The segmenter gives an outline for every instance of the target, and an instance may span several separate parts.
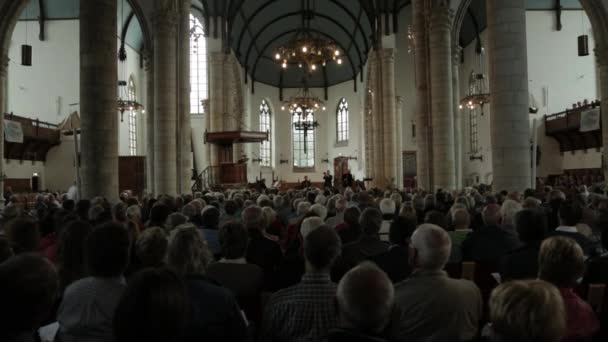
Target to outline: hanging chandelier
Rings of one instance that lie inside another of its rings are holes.
[[[337,44],[333,41],[311,33],[310,22],[315,13],[314,4],[310,5],[313,0],[304,0],[302,3],[302,16],[301,27],[292,38],[284,45],[279,47],[274,56],[275,60],[279,63],[284,70],[291,64],[296,65],[300,68],[306,67],[309,73],[311,73],[321,67],[325,67],[329,63],[333,61],[339,65],[342,64],[341,52]]]
[[[127,77],[127,68],[126,64],[127,56],[124,40],[121,44],[118,55],[119,61],[119,66],[120,74],[122,79],[118,81],[118,91],[119,97],[117,103],[117,109],[120,114],[120,119],[122,123],[124,120],[124,112],[126,111],[137,112],[141,110],[143,114],[145,111],[143,105],[136,101],[134,93],[132,94],[128,86]],[[121,17],[124,17],[124,2],[121,8]],[[124,22],[123,18],[120,19]]]
[[[462,109],[466,107],[470,110],[474,110],[478,106],[481,110],[483,115],[484,106],[490,102],[491,96],[488,89],[486,76],[483,73],[483,61],[484,49],[482,48],[478,50],[479,58],[479,66],[480,72],[478,73],[472,70],[469,79],[468,95],[461,99],[459,108]]]
[[[326,111],[325,103],[318,97],[313,94],[308,87],[304,86],[306,87],[300,89],[296,95],[291,97],[287,100],[282,102],[281,110],[286,111],[293,112],[300,108],[304,111],[310,111],[314,112],[319,110]]]

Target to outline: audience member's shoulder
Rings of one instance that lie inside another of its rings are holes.
[[[218,282],[210,278],[202,276],[186,276],[186,281],[189,286],[194,293],[203,292],[212,296],[217,296],[218,298],[231,299],[234,297],[231,291],[227,288],[223,286]]]

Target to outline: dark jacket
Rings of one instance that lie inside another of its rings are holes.
[[[389,248],[389,250],[381,254],[370,257],[369,260],[373,262],[381,269],[385,272],[394,284],[401,282],[411,274],[412,270],[408,262],[409,256],[409,251],[407,246],[394,245]]]
[[[515,280],[536,279],[538,275],[538,257],[540,249],[540,242],[539,244],[529,245],[525,245],[510,252],[502,259],[500,272],[503,282],[509,280]]]
[[[357,332],[353,330],[341,329],[336,329],[329,332],[328,337],[328,342],[389,342],[386,339],[379,337],[364,334]]]
[[[596,252],[594,244],[588,239],[583,235],[577,232],[569,232],[556,230],[549,233],[547,237],[559,236],[568,237],[575,240],[579,245],[583,251],[586,256],[596,256]]]
[[[496,226],[486,226],[479,230],[469,234],[462,244],[463,256],[463,261],[473,261],[493,267],[497,267],[503,257],[513,250],[519,247],[520,243],[517,237],[513,234],[506,231],[500,227]]]
[[[259,230],[250,230],[249,233],[250,239],[246,257],[247,262],[258,265],[264,272],[264,287],[271,290],[275,283],[275,278],[277,270],[282,261],[283,255],[279,244],[265,236]]]
[[[340,257],[336,261],[332,270],[332,280],[337,283],[344,274],[361,262],[369,259],[374,256],[387,252],[390,245],[388,243],[380,240],[378,236],[363,235],[358,241],[347,244],[343,246],[342,253]]]
[[[218,284],[203,276],[196,275],[186,276],[185,281],[189,296],[189,300],[191,304],[190,313],[190,318],[183,334],[178,340],[179,342],[210,341],[243,341],[247,336],[247,326],[240,309],[234,296],[228,289],[222,287]]]

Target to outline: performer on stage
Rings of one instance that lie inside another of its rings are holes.
[[[324,182],[324,188],[331,188],[332,186],[333,176],[331,175],[329,169],[328,171],[323,173],[324,177],[323,176]]]
[[[304,189],[311,187],[312,184],[308,178],[308,176],[304,176],[304,180],[301,183],[301,188]]]
[[[354,179],[350,169],[348,169],[346,173],[342,176],[342,182],[344,187],[352,187],[354,183]]]

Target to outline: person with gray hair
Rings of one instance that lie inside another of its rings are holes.
[[[389,236],[388,238],[390,226],[395,216],[396,208],[396,202],[389,198],[385,198],[380,201],[379,207],[382,214],[383,219],[381,227],[379,233],[381,241],[389,241]]]
[[[279,342],[286,341],[318,341],[325,340],[330,330],[337,327],[338,321],[338,316],[334,302],[337,287],[330,279],[329,273],[332,265],[340,253],[341,243],[335,230],[326,226],[322,226],[308,234],[304,241],[305,273],[300,283],[277,292],[272,296],[266,308],[263,327],[264,333],[270,340]]]
[[[247,333],[246,323],[241,314],[241,310],[234,296],[231,291],[207,279],[204,275],[212,257],[202,234],[193,224],[185,224],[177,227],[172,233],[169,240],[168,257],[168,265],[183,279],[187,289],[190,306],[189,314],[183,335],[177,341],[241,341],[245,340]]]
[[[423,224],[416,229],[411,238],[411,257],[409,261],[414,271],[411,276],[396,287],[395,301],[399,314],[395,319],[395,333],[398,340],[435,342],[444,341],[462,341],[473,340],[477,335],[479,322],[482,316],[483,305],[480,291],[475,284],[467,280],[449,278],[447,274],[443,269],[450,255],[451,241],[446,231],[438,226],[430,224]]]
[[[300,235],[301,233],[303,239],[306,239],[307,235],[322,225],[323,225],[323,221],[322,218],[315,216],[311,217],[309,217],[304,219],[302,222],[300,229]]]
[[[324,221],[326,219],[328,212],[327,208],[323,205],[319,204],[315,204],[310,207],[309,211],[314,213]]]
[[[383,341],[382,336],[390,320],[393,310],[395,295],[393,284],[386,274],[374,264],[370,262],[364,262],[346,273],[339,283],[337,291],[337,302],[339,310],[340,328],[331,331],[328,338],[328,342],[349,341]]]
[[[188,222],[188,218],[184,215],[180,213],[174,212],[176,213],[171,213],[167,218],[166,223],[165,221],[164,227],[168,233],[169,233],[177,227]]]
[[[326,224],[331,227],[334,228],[344,222],[344,214],[347,206],[347,202],[346,199],[341,197],[335,200],[335,208],[336,212],[335,216],[330,217],[326,219]]]

